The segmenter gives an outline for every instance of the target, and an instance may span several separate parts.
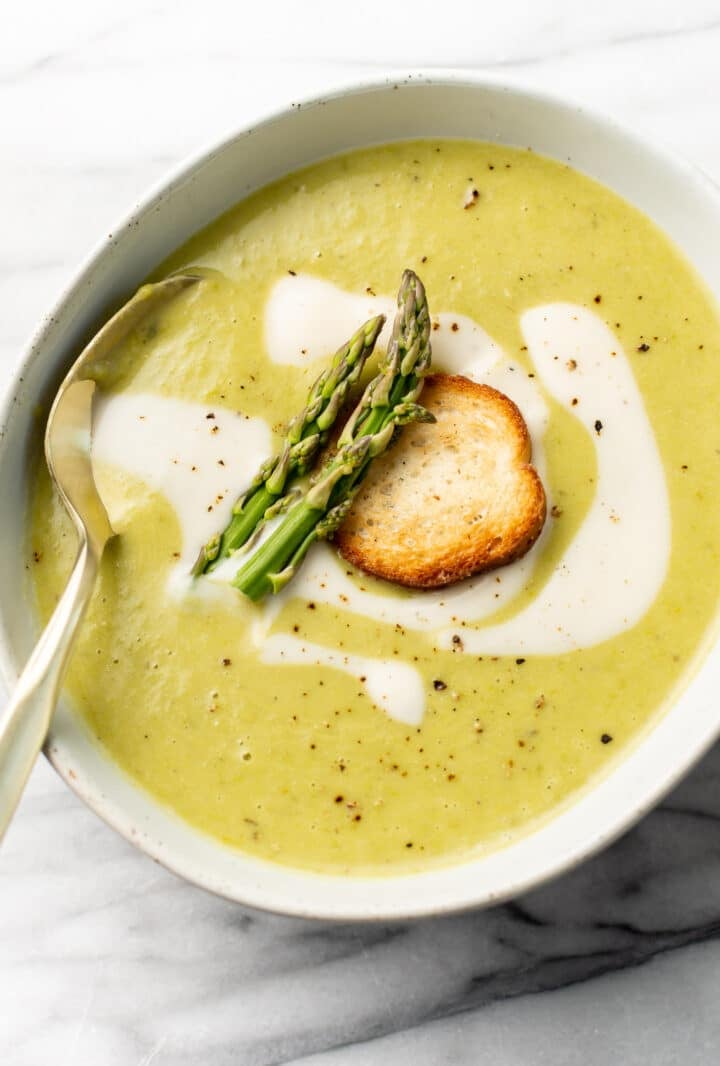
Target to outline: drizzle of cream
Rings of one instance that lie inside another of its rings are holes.
[[[599,643],[636,624],[651,605],[665,577],[670,549],[670,512],[663,471],[654,436],[628,362],[615,336],[593,312],[573,305],[553,304],[526,311],[520,322],[538,377],[529,377],[478,324],[464,316],[442,312],[432,317],[439,325],[432,333],[434,367],[489,383],[511,397],[523,412],[533,443],[533,462],[544,476],[543,440],[549,413],[539,385],[582,422],[597,447],[598,489],[587,517],[552,576],[531,604],[504,623],[475,628],[523,590],[545,542],[545,533],[525,557],[502,569],[435,592],[384,595],[349,579],[345,564],[328,545],[316,545],[295,580],[278,596],[255,609],[251,634],[265,662],[324,664],[363,678],[369,696],[392,717],[414,725],[423,719],[425,696],[419,673],[408,664],[348,655],[281,633],[269,633],[286,601],[300,596],[413,630],[431,632],[442,646],[459,647],[452,639],[462,626],[462,649],[475,654],[555,654]],[[264,420],[153,395],[127,393],[99,399],[96,412],[92,451],[112,522],[122,529],[122,494],[114,493],[102,464],[123,468],[166,496],[177,513],[183,535],[181,557],[171,571],[171,592],[234,602],[238,596],[227,584],[239,562],[230,558],[206,580],[194,582],[187,576],[199,546],[228,521],[237,492],[248,482],[271,447],[270,431]],[[388,297],[356,296],[315,278],[301,275],[281,279],[272,290],[266,309],[266,340],[270,357],[275,363],[303,365],[334,351],[363,319],[381,311],[392,317],[393,301]]]
[[[650,422],[626,356],[613,333],[594,312],[569,304],[555,304],[532,309],[522,316],[521,326],[531,357],[547,391],[582,422],[595,443],[598,465],[596,492],[589,513],[549,581],[528,607],[503,624],[462,633],[465,650],[479,654],[557,654],[596,644],[636,625],[654,601],[667,573],[671,542],[670,508],[663,468]],[[449,630],[438,637],[445,646],[451,646],[453,632]]]
[[[253,477],[261,460],[269,454],[273,441],[266,421],[244,416],[217,405],[203,405],[152,394],[130,392],[99,395],[94,404],[92,458],[96,479],[114,528],[121,532],[129,519],[127,497],[119,491],[111,468],[119,468],[143,481],[148,487],[164,495],[176,513],[182,533],[180,556],[170,572],[170,592],[186,595],[208,583],[192,582],[190,571],[201,545],[229,521],[239,488]]]
[[[259,650],[261,661],[271,664],[303,664],[313,666],[328,666],[348,673],[362,684],[373,703],[397,721],[414,726],[421,725],[425,706],[425,695],[421,678],[417,670],[402,662],[363,657],[331,650],[320,645],[303,641],[286,634],[274,634],[264,639]]]
[[[385,348],[389,342],[396,301],[390,296],[352,294],[329,282],[304,274],[284,277],[275,284],[269,296],[265,311],[265,342],[269,359],[281,365],[305,366],[334,352],[366,319],[382,313],[386,316],[386,322],[377,342],[379,348]],[[448,312],[441,312],[432,316],[438,328],[432,333],[433,363],[447,372],[475,376],[478,380],[502,358],[503,351],[484,330],[469,317]]]

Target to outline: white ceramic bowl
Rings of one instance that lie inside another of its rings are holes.
[[[115,231],[88,261],[43,324],[27,354],[0,423],[0,664],[8,684],[12,686],[37,634],[28,579],[17,558],[26,532],[28,464],[40,432],[34,411],[50,397],[81,343],[168,253],[247,193],[298,167],[349,148],[398,139],[435,136],[479,138],[528,147],[570,163],[618,192],[655,220],[684,251],[716,293],[720,290],[720,253],[715,235],[720,234],[720,196],[702,174],[604,120],[550,98],[463,76],[374,83],[297,105],[237,134],[192,162],[151,194]],[[214,892],[256,907],[297,915],[343,919],[406,918],[489,904],[520,892],[572,866],[613,839],[652,806],[692,765],[720,732],[720,712],[715,695],[720,687],[720,655],[713,649],[669,711],[622,754],[608,775],[535,832],[484,858],[419,874],[376,879],[321,876],[268,864],[232,850],[188,827],[135,786],[91,741],[80,721],[64,706],[59,706],[45,752],[57,770],[84,801],[127,839],[183,877]]]

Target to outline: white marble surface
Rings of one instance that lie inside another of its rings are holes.
[[[44,763],[39,764],[0,855],[0,1061],[8,1066],[162,1066],[299,1063],[337,1066],[469,1064],[569,1066],[715,1064],[720,1057],[720,750],[716,748],[666,803],[616,846],[571,875],[513,904],[468,916],[387,927],[324,926],[247,913],[180,882],[126,845],[77,801]],[[146,186],[179,160],[257,112],[337,83],[390,68],[474,67],[565,94],[608,112],[678,149],[719,179],[720,7],[717,0],[635,2],[607,0],[595,7],[558,0],[543,3],[369,2],[352,6],[333,1],[263,4],[113,0],[24,1],[3,12],[0,50],[0,389],[4,387],[37,318],[87,251]]]

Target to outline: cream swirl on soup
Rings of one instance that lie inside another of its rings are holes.
[[[550,418],[544,392],[581,421],[593,441],[597,456],[597,482],[593,503],[576,536],[533,601],[505,621],[476,628],[514,598],[528,581],[546,540],[543,536],[527,556],[505,567],[437,591],[413,592],[400,597],[366,589],[328,545],[316,545],[296,580],[279,597],[255,609],[260,616],[254,630],[262,659],[274,663],[324,663],[362,677],[379,705],[402,721],[421,722],[425,695],[417,680],[403,686],[404,699],[391,694],[389,663],[366,657],[360,670],[354,658],[315,648],[289,633],[268,633],[287,599],[299,597],[332,604],[382,622],[432,632],[443,646],[460,646],[471,654],[553,654],[591,646],[634,625],[646,613],[665,577],[670,547],[670,515],[662,465],[641,396],[619,340],[594,312],[571,304],[548,304],[524,312],[520,323],[535,372],[511,361],[480,325],[467,317],[439,311],[433,336],[434,367],[493,385],[511,397],[523,412],[533,441],[534,463],[543,475],[543,438]],[[229,517],[237,486],[249,480],[269,450],[271,434],[264,420],[149,395],[117,395],[99,401],[93,450],[94,458],[126,470],[166,495],[181,522],[184,551],[171,573],[170,586],[176,593],[218,595],[218,583],[236,601],[240,594],[225,586],[237,568],[237,559],[227,559],[206,579],[194,584],[187,576],[196,548]],[[266,335],[270,359],[279,364],[304,364],[337,347],[356,322],[383,311],[391,318],[392,298],[354,295],[310,276],[292,276],[276,283],[266,306]]]

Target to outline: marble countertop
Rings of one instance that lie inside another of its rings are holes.
[[[639,1064],[711,1066],[720,1055],[720,745],[657,810],[607,852],[560,880],[502,907],[458,917],[366,927],[309,923],[251,913],[186,885],[131,848],[72,796],[44,761],[39,762],[0,855],[0,1060],[7,1066],[196,1066],[295,1064],[326,1066],[485,1064],[499,1066]],[[720,9],[716,0],[634,2],[609,0],[591,9],[565,0],[491,5],[455,0],[406,4],[369,0],[353,7],[323,0],[303,5],[284,0],[246,10],[237,2],[71,0],[69,5],[27,0],[3,20],[0,54],[0,387],[4,389],[31,330],[83,256],[150,183],[183,158],[259,112],[334,85],[391,69],[474,68],[564,95],[608,113],[676,149],[720,180],[717,102],[720,92]]]

